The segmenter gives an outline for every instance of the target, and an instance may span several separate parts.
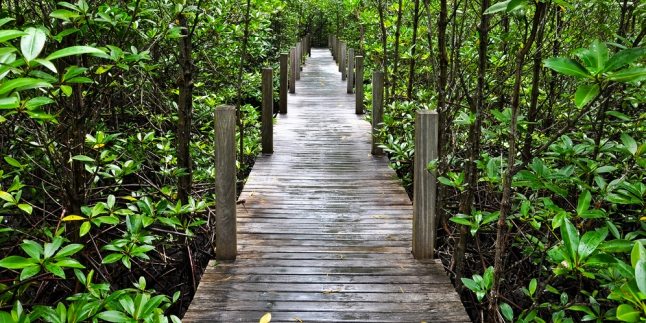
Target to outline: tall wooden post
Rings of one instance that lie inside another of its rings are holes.
[[[302,58],[302,44],[300,41],[296,43],[296,63],[295,70],[296,80],[300,80],[300,69]]]
[[[220,261],[227,260],[235,260],[237,253],[236,200],[236,161],[235,138],[235,126],[236,110],[234,106],[220,106],[215,109],[214,116],[215,140],[215,162],[216,174],[215,178],[216,190],[216,260]]]
[[[383,149],[378,146],[377,136],[380,132],[381,124],[383,121],[383,110],[384,88],[384,73],[381,71],[374,71],[372,81],[372,139],[371,154],[374,156],[383,156]]]
[[[436,234],[435,222],[436,206],[436,172],[428,172],[425,169],[431,161],[438,158],[438,129],[439,117],[437,111],[425,110],[417,110],[415,114],[415,152],[413,173],[414,173],[413,219],[412,252],[416,259],[433,259]]]
[[[308,33],[306,37],[307,41],[307,54],[310,58],[311,56],[311,34]]]
[[[341,59],[339,65],[342,76],[341,79],[343,80],[341,81],[346,80],[346,44],[347,43],[343,42],[341,44],[341,56],[340,54]]]
[[[331,35],[333,34],[329,33],[328,36],[328,42],[327,44],[329,49],[331,49],[332,45]]]
[[[291,46],[290,51],[290,65],[289,72],[290,78],[289,89],[289,93],[295,93],[296,68],[296,48]]]
[[[356,93],[355,100],[355,114],[364,114],[363,97],[363,85],[364,73],[363,60],[363,56],[356,56],[356,88],[355,95]]]
[[[261,127],[262,145],[262,153],[267,154],[273,154],[273,68],[263,68],[262,71],[262,117]]]
[[[288,80],[288,62],[289,54],[285,53],[281,53],[280,56],[279,84],[279,95],[280,113],[283,114],[287,113],[287,102]]]
[[[332,37],[332,55],[334,60],[336,61],[337,59],[336,51],[337,43],[336,37],[334,34]]]
[[[348,64],[347,85],[347,93],[351,94],[353,93],[354,83],[354,49],[350,48],[348,52]]]

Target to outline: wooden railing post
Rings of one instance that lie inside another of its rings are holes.
[[[263,68],[262,71],[262,113],[261,131],[262,141],[262,153],[267,154],[273,154],[273,68]]]
[[[335,35],[333,35],[332,38],[333,43],[332,44],[332,50],[333,58],[336,62],[337,58],[337,50],[336,52],[337,46],[337,39]]]
[[[310,58],[311,56],[311,34],[308,33],[306,37],[307,39],[307,54]]]
[[[439,119],[437,111],[425,110],[417,110],[415,114],[415,147],[414,166],[413,171],[414,175],[413,218],[412,253],[416,259],[433,259],[436,234],[435,222],[436,206],[436,172],[430,172],[425,170],[430,162],[438,158],[438,128]]]
[[[214,115],[215,145],[215,163],[216,173],[215,177],[216,193],[216,260],[220,261],[227,260],[235,260],[237,253],[236,202],[236,161],[235,138],[235,126],[236,110],[234,106],[220,106],[215,109]]]
[[[296,68],[296,48],[291,46],[290,51],[290,65],[289,72],[290,78],[289,89],[289,93],[295,93]]]
[[[356,82],[355,101],[355,114],[364,114],[363,97],[363,85],[364,73],[363,60],[363,56],[356,56],[356,79],[355,84]]]
[[[374,156],[383,156],[383,149],[378,146],[377,136],[379,133],[382,126],[383,118],[384,83],[384,73],[381,71],[373,71],[372,88],[372,139],[371,154]]]
[[[288,62],[289,54],[285,53],[281,53],[280,56],[279,84],[279,95],[280,113],[283,114],[287,113],[287,104],[288,78],[287,73],[288,75]]]
[[[347,84],[347,93],[351,94],[353,93],[354,83],[354,50],[355,49],[351,48],[348,51],[348,63]]]
[[[346,44],[347,43],[343,42],[341,44],[341,52],[339,65],[340,71],[342,75],[341,76],[342,81],[346,80]]]
[[[302,45],[300,41],[296,43],[296,63],[295,70],[296,80],[300,80],[300,69],[302,58]]]
[[[332,35],[330,32],[328,35],[328,48],[331,49],[332,47]]]

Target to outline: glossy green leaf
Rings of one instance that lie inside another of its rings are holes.
[[[503,315],[507,320],[512,321],[513,321],[514,315],[513,310],[510,305],[504,302],[501,302],[500,307],[500,309]]]
[[[67,245],[59,250],[56,254],[55,257],[66,257],[76,253],[77,252],[81,250],[84,246],[80,244],[69,244],[71,245]]]
[[[28,34],[22,31],[14,30],[0,30],[0,43],[6,42],[6,41],[20,37],[25,35]]]
[[[0,85],[0,97],[7,94],[15,89],[19,89],[24,90],[36,88],[52,87],[51,84],[40,79],[30,78],[19,78],[10,80]]]
[[[590,45],[589,50],[591,56],[593,57],[595,65],[593,67],[595,74],[604,69],[605,65],[609,58],[609,52],[606,44],[597,39]]]
[[[33,265],[25,267],[21,272],[20,279],[20,280],[24,280],[34,276],[34,275],[38,274],[41,270],[41,269],[40,265],[33,264]]]
[[[631,252],[631,264],[633,268],[635,268],[638,261],[642,260],[646,260],[646,250],[641,242],[642,241],[636,241],[634,246]]]
[[[26,213],[30,215],[31,215],[33,211],[33,207],[31,205],[22,203],[24,204],[18,204],[18,208],[20,209]]]
[[[575,226],[567,219],[563,219],[563,225],[561,225],[561,234],[564,241],[565,247],[569,255],[574,262],[577,262],[578,257],[576,256],[577,254],[579,243],[579,235]]]
[[[41,258],[40,257],[43,253],[44,252],[42,247],[39,243],[29,240],[24,240],[22,244],[20,244],[21,248],[32,258],[37,259]]]
[[[601,242],[603,238],[599,232],[595,231],[589,231],[584,234],[581,238],[578,248],[578,253],[581,260],[586,258],[595,251],[597,247]]]
[[[18,161],[13,158],[9,156],[5,156],[4,159],[8,164],[12,166],[17,168],[21,168],[22,166]]]
[[[91,223],[89,221],[87,222],[83,222],[85,223],[81,224],[79,231],[79,236],[81,236],[81,237],[88,233],[91,227]]]
[[[50,104],[55,102],[55,101],[49,98],[45,97],[36,97],[31,99],[24,104],[27,109],[31,109],[36,108],[45,105]]]
[[[0,27],[11,21],[13,21],[16,19],[12,18],[3,18],[1,19],[0,20]]]
[[[12,255],[0,260],[0,267],[2,267],[12,269],[19,269],[26,268],[26,267],[34,265],[34,262],[26,258],[20,256]]]
[[[641,259],[637,261],[635,268],[635,279],[639,290],[642,294],[646,295],[646,260]]]
[[[121,312],[117,311],[107,311],[96,314],[98,318],[109,322],[117,323],[128,322],[133,320],[125,314]]]
[[[10,194],[4,191],[0,191],[0,199],[2,199],[8,202],[13,203],[17,203],[17,202],[14,197]]]
[[[577,214],[580,215],[584,212],[589,208],[590,202],[592,197],[590,192],[588,190],[584,190],[579,197],[578,201],[577,210]]]
[[[75,160],[86,162],[95,162],[93,161],[95,160],[90,157],[83,155],[75,155],[77,156],[73,156],[72,159]]]
[[[610,57],[604,68],[601,72],[610,72],[625,66],[631,63],[636,60],[642,56],[646,53],[646,48],[629,48],[631,49],[626,49],[619,52]]]
[[[585,263],[586,266],[604,266],[617,263],[617,259],[607,254],[601,253],[595,253],[589,257]]]
[[[634,156],[637,152],[638,146],[635,140],[629,135],[625,133],[622,133],[621,138],[621,140],[627,150]]]
[[[18,98],[11,96],[13,97],[1,98],[0,99],[0,110],[16,109],[20,106],[20,102]]]
[[[96,48],[87,46],[72,46],[57,51],[49,55],[46,59],[49,60],[53,60],[58,58],[76,55],[100,53],[103,54],[104,52]]]
[[[81,269],[86,268],[76,260],[70,258],[66,258],[56,262],[56,265],[60,267],[71,268],[76,268]]]
[[[601,244],[600,243],[599,249],[600,249],[607,252],[630,252],[633,247],[635,242],[633,241],[628,240],[624,239],[617,239],[615,240],[607,241]]]
[[[50,17],[55,18],[61,19],[68,20],[71,18],[75,18],[80,16],[79,14],[65,9],[58,9],[60,10],[53,11],[50,15]]]
[[[627,304],[621,304],[617,309],[617,314],[616,314],[618,319],[625,322],[639,322],[640,318],[640,312],[636,310],[631,306]]]
[[[28,63],[36,58],[37,58],[40,53],[44,47],[47,37],[44,31],[40,29],[31,27],[25,30],[26,35],[22,36],[20,45],[23,56]]]
[[[543,61],[545,67],[552,69],[562,74],[579,77],[594,78],[589,74],[588,70],[575,60],[567,58],[550,58]]]
[[[626,83],[624,82],[636,82],[646,80],[646,68],[638,67],[623,69],[611,74],[606,78],[611,81]]]
[[[600,90],[599,84],[593,84],[591,85],[583,85],[579,86],[575,94],[575,103],[577,107],[581,108],[589,102],[596,97]]]
[[[54,73],[57,73],[57,70],[54,64],[51,62],[47,60],[43,59],[36,59],[32,61],[35,62],[43,66],[44,66]]]
[[[526,4],[526,1],[524,0],[510,0],[506,8],[506,12],[511,12]]]
[[[508,1],[503,1],[495,4],[490,7],[486,10],[485,9],[484,14],[491,14],[502,11],[507,9],[508,5],[511,1],[512,0],[506,0]]]
[[[65,275],[64,271],[60,266],[53,264],[50,263],[45,265],[45,269],[56,276],[63,278],[66,278]]]
[[[123,257],[123,254],[114,253],[109,255],[104,258],[102,263],[107,264],[115,262],[119,260]]]

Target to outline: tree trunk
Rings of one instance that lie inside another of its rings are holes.
[[[178,199],[184,204],[188,204],[188,198],[192,192],[192,161],[190,153],[190,138],[193,112],[192,97],[192,91],[193,85],[192,81],[191,38],[189,34],[188,18],[184,15],[180,13],[179,20],[180,24],[183,28],[181,32],[183,37],[179,38],[179,73],[177,83],[179,90],[177,137],[177,168],[184,168],[185,175],[178,178]]]
[[[393,73],[391,80],[392,83],[390,96],[394,98],[396,88],[398,68],[399,56],[399,43],[401,26],[402,16],[402,0],[399,0],[398,7],[397,19],[395,35],[394,61]]]
[[[419,0],[415,0],[414,5],[413,31],[411,44],[412,48],[411,49],[411,60],[410,65],[408,82],[407,89],[407,98],[410,99],[412,98],[413,79],[414,79],[415,65],[416,59],[415,61],[416,46],[417,36],[417,32],[419,21]]]

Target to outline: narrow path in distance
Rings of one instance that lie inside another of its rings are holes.
[[[194,299],[183,322],[257,322],[267,312],[272,313],[273,322],[470,322],[468,317],[442,266],[434,261],[422,262],[413,259],[411,252],[412,210],[411,202],[390,168],[386,157],[378,158],[370,155],[370,124],[354,113],[354,94],[346,94],[346,84],[327,49],[312,49],[312,56],[307,62],[296,85],[296,93],[288,96],[288,113],[279,116],[274,128],[274,154],[259,156],[240,197],[247,202],[237,208],[238,228],[238,260],[213,266],[212,261],[202,279]]]

